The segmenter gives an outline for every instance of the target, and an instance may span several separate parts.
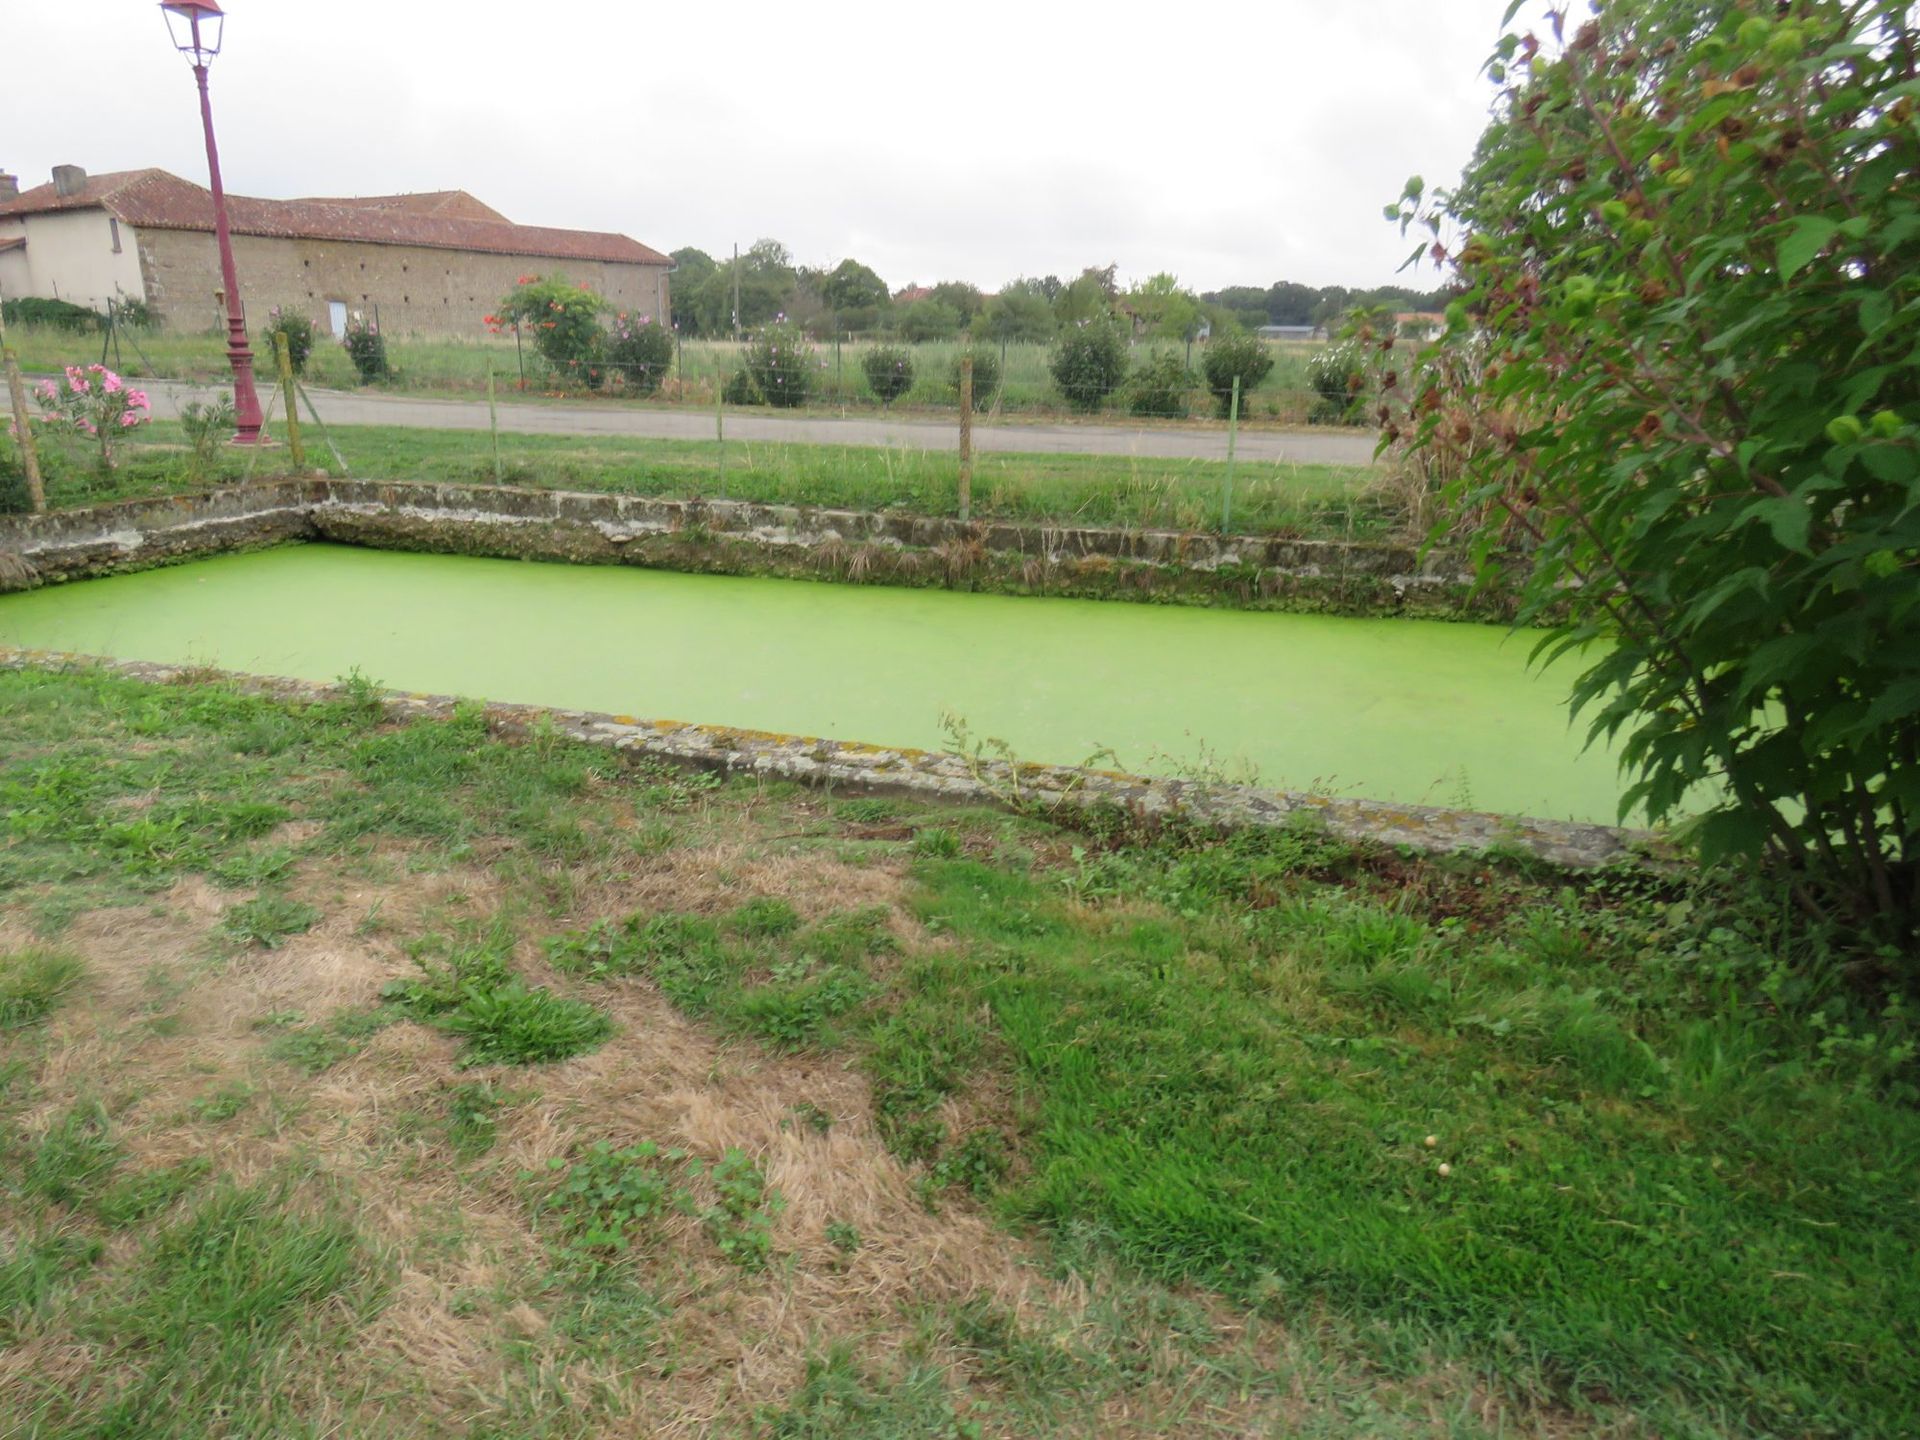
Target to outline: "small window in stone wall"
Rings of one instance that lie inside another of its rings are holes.
[[[111,252],[117,254],[122,252],[122,244],[119,221],[114,217],[109,217],[111,244]]]

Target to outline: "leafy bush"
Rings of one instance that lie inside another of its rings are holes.
[[[949,304],[934,299],[921,299],[897,308],[892,317],[893,328],[901,338],[911,343],[950,339],[959,332],[964,322],[961,313]]]
[[[0,302],[6,325],[35,326],[77,333],[86,333],[102,329],[106,318],[94,310],[67,301],[41,297],[19,297]]]
[[[1239,378],[1242,414],[1246,409],[1246,397],[1270,372],[1274,362],[1268,348],[1254,335],[1230,335],[1210,340],[1206,346],[1203,367],[1209,390],[1214,397],[1218,413],[1224,419],[1231,413],[1235,377]]]
[[[8,432],[7,427],[0,427],[0,514],[30,513],[32,506],[32,498],[27,482],[24,460],[19,452],[17,443]]]
[[[1488,73],[1507,88],[1459,190],[1429,198],[1416,178],[1390,214],[1463,240],[1456,253],[1431,243],[1462,285],[1446,339],[1413,376],[1384,375],[1381,386],[1416,448],[1440,444],[1448,394],[1487,418],[1487,443],[1465,456],[1449,502],[1481,518],[1476,551],[1490,574],[1519,546],[1522,622],[1560,621],[1557,647],[1583,661],[1573,700],[1635,778],[1622,803],[1656,818],[1687,814],[1703,855],[1769,858],[1803,909],[1850,928],[1884,971],[1920,980],[1920,685],[1913,626],[1920,609],[1920,254],[1912,193],[1920,158],[1909,71],[1920,37],[1910,7],[1806,0],[1782,8],[1649,2],[1602,9],[1552,54],[1504,39]]]
[[[749,369],[744,366],[732,375],[722,389],[722,402],[731,405],[757,405],[765,403]]]
[[[562,384],[584,384],[591,389],[599,389],[605,380],[606,336],[598,319],[607,304],[598,294],[557,275],[524,277],[513,292],[502,300],[495,322],[518,322]]]
[[[1128,381],[1128,408],[1136,416],[1183,417],[1187,414],[1187,397],[1193,379],[1180,355],[1170,350],[1153,354],[1137,366]]]
[[[1001,378],[1000,360],[996,353],[985,349],[976,349],[971,352],[973,363],[973,408],[978,412],[990,407],[999,389]],[[961,381],[961,355],[956,355],[949,366],[949,383],[957,399]]]
[[[645,396],[656,393],[670,371],[674,356],[674,337],[668,327],[646,316],[635,317],[619,312],[609,328],[606,352],[608,362],[628,390]]]
[[[753,386],[765,402],[777,408],[796,408],[804,405],[810,397],[819,367],[814,350],[797,326],[781,321],[759,330],[747,347],[745,365]]]
[[[1369,367],[1364,343],[1356,339],[1348,339],[1321,349],[1310,358],[1307,369],[1309,385],[1316,397],[1310,416],[1311,422],[1326,424],[1361,423],[1360,407],[1369,391]]]
[[[886,406],[910,391],[914,383],[914,363],[910,352],[904,346],[880,345],[869,349],[862,358],[862,369],[875,396]]]
[[[372,384],[390,377],[392,372],[388,359],[384,339],[375,323],[365,320],[358,312],[349,318],[342,344],[362,384]]]
[[[296,376],[304,374],[304,369],[313,347],[315,331],[312,322],[307,316],[296,311],[277,306],[271,310],[267,334],[270,347],[274,333],[286,335],[290,366]]]
[[[201,483],[216,470],[223,448],[234,431],[236,422],[232,396],[224,393],[210,400],[192,400],[182,405],[179,420],[189,448],[186,461],[190,482]]]
[[[1062,332],[1049,358],[1049,370],[1070,409],[1083,413],[1096,413],[1123,381],[1128,366],[1127,345],[1116,323],[1106,318],[1084,320]]]

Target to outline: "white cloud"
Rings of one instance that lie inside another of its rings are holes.
[[[1504,0],[1277,0],[1183,8],[985,1],[954,7],[746,3],[676,8],[608,0],[530,7],[521,0],[391,0],[370,7],[298,0],[231,0],[225,50],[212,74],[226,183],[236,192],[274,196],[465,188],[518,221],[623,231],[662,250],[694,243],[717,254],[771,234],[810,264],[855,255],[895,284],[961,277],[991,289],[1010,277],[1116,262],[1125,278],[1169,269],[1197,288],[1281,280],[1362,285],[1392,280],[1407,247],[1379,213],[1411,172],[1442,184],[1457,175],[1484,123],[1490,89],[1476,72],[1495,39]],[[0,164],[36,184],[59,162],[101,171],[157,165],[201,182],[206,172],[191,79],[150,0],[73,0],[0,10]]]

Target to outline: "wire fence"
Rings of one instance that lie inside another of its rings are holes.
[[[482,393],[491,374],[505,399],[526,395],[674,409],[711,408],[715,403],[814,412],[956,414],[959,358],[970,354],[975,364],[975,412],[989,421],[1002,418],[1224,424],[1230,400],[1224,376],[1216,387],[1207,376],[1210,341],[1176,342],[1133,337],[1107,369],[1059,374],[1055,345],[1031,341],[905,341],[883,336],[810,338],[784,366],[769,365],[751,336],[738,340],[673,337],[668,357],[636,365],[605,355],[561,365],[550,363],[531,336],[505,329],[500,335],[453,338],[385,336],[382,362],[369,377],[335,338],[319,333],[299,369],[305,383],[318,388],[358,388],[370,384],[395,393]],[[217,381],[226,369],[224,337],[111,325],[93,337],[38,326],[14,327],[12,341],[28,371],[55,371],[78,358],[97,359],[130,377]],[[1347,425],[1352,417],[1337,384],[1317,387],[1310,367],[1321,343],[1262,341],[1265,374],[1244,377],[1239,423],[1255,426]],[[267,339],[256,324],[255,349],[267,353]]]

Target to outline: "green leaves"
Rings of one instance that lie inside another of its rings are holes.
[[[1783,283],[1790,280],[1817,257],[1839,230],[1838,222],[1821,216],[1802,216],[1791,222],[1787,234],[1778,242],[1777,263]]]

